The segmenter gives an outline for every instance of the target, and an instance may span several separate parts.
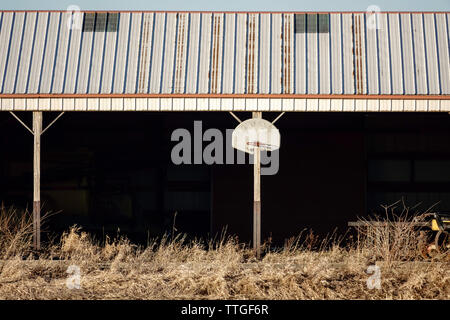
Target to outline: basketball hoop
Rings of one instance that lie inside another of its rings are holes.
[[[253,155],[257,147],[261,151],[273,151],[279,149],[280,145],[280,134],[277,128],[270,122],[261,118],[252,118],[240,123],[233,132],[232,137],[232,146],[239,150]]]
[[[254,155],[254,160],[253,164],[254,170],[254,182],[253,215],[253,244],[257,259],[260,259],[261,255],[261,203],[260,194],[261,174],[260,151],[273,151],[279,149],[280,145],[280,134],[277,128],[269,121],[262,119],[262,112],[253,112],[253,118],[240,123],[233,132],[232,137],[232,147],[242,151]],[[232,115],[240,121],[233,113]]]
[[[248,143],[247,141],[248,148],[251,153],[255,153],[254,152],[255,147],[259,147],[260,150],[267,151],[272,151],[278,149],[275,145],[268,144],[257,142],[253,142],[249,141]]]

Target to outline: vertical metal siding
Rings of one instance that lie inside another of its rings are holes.
[[[141,32],[141,36],[139,45],[138,60],[137,74],[136,83],[136,93],[146,93],[148,86],[148,77],[150,65],[152,33],[153,29],[153,14],[147,13],[143,13],[142,16]]]
[[[96,32],[83,32],[81,45],[79,57],[77,63],[78,63],[77,72],[77,77],[74,89],[75,93],[87,93],[87,85],[89,78],[89,72],[92,68],[92,60],[91,62],[92,54],[94,37],[96,36]]]
[[[196,93],[197,87],[198,64],[199,58],[200,29],[201,19],[201,14],[197,13],[192,13],[191,18],[190,29],[188,47],[189,45],[188,56],[188,65],[186,77],[186,88],[185,93],[189,93],[191,94]]]
[[[112,89],[112,83],[114,71],[115,61],[117,62],[116,58],[117,46],[118,46],[117,41],[116,43],[118,34],[111,32],[106,32],[106,39],[104,45],[104,57],[102,63],[101,75],[100,82],[100,86],[97,92],[102,93],[110,93]],[[119,13],[119,25],[121,18]]]
[[[40,12],[38,15],[36,34],[34,44],[33,56],[32,57],[32,62],[29,73],[29,79],[27,91],[30,93],[38,93],[39,84],[42,74],[42,61],[44,53],[44,49],[46,49],[46,43],[47,35],[48,31],[49,13]]]
[[[162,52],[165,35],[165,31],[166,15],[163,13],[157,13],[155,17],[155,22],[154,38],[152,41],[152,51],[150,77],[150,92],[154,93],[159,92],[160,88],[162,68],[163,51]]]
[[[270,63],[270,14],[260,14],[259,37],[259,70],[258,85],[259,93],[268,93],[269,91],[270,71],[269,73]]]
[[[437,41],[439,45],[439,51],[438,49],[439,56],[439,60],[441,87],[441,93],[450,93],[450,64],[449,41],[449,36],[446,15],[444,14],[436,14]]]
[[[86,92],[99,92],[100,88],[102,68],[103,64],[105,47],[105,38],[106,34],[107,22],[101,30],[96,30],[93,40],[92,45],[90,61],[89,77],[87,83],[86,88]]]
[[[179,21],[178,26],[176,44],[175,63],[173,79],[173,93],[184,93],[187,60],[188,35],[189,29],[189,13],[180,13],[179,16]]]
[[[342,53],[341,40],[342,34],[341,23],[341,18],[342,14],[330,14],[330,26],[331,48],[331,54],[332,76],[332,89],[331,93],[336,94],[342,94],[342,72],[343,66],[341,62],[342,60]],[[301,46],[303,42],[297,42],[297,46]],[[300,68],[296,69],[300,71]]]
[[[212,14],[202,14],[202,27],[200,39],[200,56],[199,61],[200,61],[197,81],[198,83],[198,93],[204,94],[205,93],[209,93],[210,65],[210,60],[211,56],[210,54],[212,41],[211,37],[212,27]]]
[[[12,22],[14,18],[15,13],[11,12],[4,12],[2,15],[2,26],[0,36],[0,52],[4,54],[0,54],[0,93],[4,93],[3,82],[4,76],[5,78],[7,60],[8,58],[8,48],[10,47],[11,35],[13,25]]]
[[[71,35],[68,50],[69,48],[69,53],[68,58],[66,64],[65,76],[64,83],[63,92],[74,93],[75,91],[75,86],[79,62],[78,62],[80,54],[82,38],[82,31],[78,29],[71,29]]]
[[[434,15],[423,15],[424,26],[424,30],[426,37],[426,46],[427,66],[428,82],[429,94],[440,94],[440,71],[438,65],[438,54],[436,38],[436,34],[434,20]]]
[[[367,85],[369,94],[379,94],[378,71],[378,54],[377,33],[377,29],[368,24],[369,15],[366,15],[366,29],[367,53],[366,51],[367,57]]]
[[[412,14],[413,44],[414,44],[415,60],[415,76],[416,80],[417,94],[427,94],[428,89],[427,86],[427,66],[425,55],[424,36],[423,30],[422,15],[420,14]]]
[[[320,76],[319,83],[320,93],[328,94],[331,93],[330,83],[330,79],[332,78],[330,70],[330,33],[318,33],[319,41],[319,56]]]
[[[354,47],[353,49],[354,57],[353,61],[354,77],[354,89],[357,94],[367,94],[367,86],[366,45],[366,39],[364,20],[364,14],[354,14],[353,21],[354,25],[353,26]]]
[[[213,77],[211,79],[211,93],[220,93],[222,85],[223,63],[223,55],[224,47],[223,49],[224,41],[224,25],[225,21],[224,18],[224,14],[219,14],[216,16],[215,29],[214,40],[212,56],[213,56],[212,64],[212,73]]]
[[[70,17],[70,13],[65,12],[61,14],[60,33],[58,41],[57,53],[55,59],[54,70],[52,74],[51,92],[60,93],[64,92],[64,87],[63,89],[64,81],[65,71],[67,67],[68,51],[69,42],[69,38],[71,38],[71,30],[67,26],[67,22]]]
[[[225,38],[223,52],[223,66],[222,71],[223,75],[222,80],[222,93],[231,94],[233,89],[234,53],[235,27],[235,14],[225,14],[226,23],[224,33]]]
[[[342,24],[343,46],[342,50],[343,60],[343,77],[344,81],[343,86],[344,87],[343,92],[345,94],[351,94],[355,93],[354,76],[354,72],[353,65],[354,61],[353,56],[353,41],[352,18],[352,14],[342,14]]]
[[[51,12],[49,19],[49,26],[47,34],[47,41],[46,48],[41,67],[41,79],[39,85],[40,87],[38,91],[44,93],[49,93],[50,91],[55,59],[56,61],[56,57],[57,41],[59,36],[58,31],[60,31],[60,21],[62,14],[55,12]]]
[[[245,77],[246,73],[246,52],[247,40],[247,14],[237,14],[236,39],[236,55],[235,60],[234,89],[234,93],[240,94],[245,93],[245,89],[246,79]]]
[[[450,94],[450,66],[448,13],[381,13],[379,29],[371,28],[370,15],[362,13],[330,13],[329,18],[329,32],[318,33],[305,27],[303,31],[295,32],[295,13],[177,13],[147,12],[119,13],[119,23],[117,32],[102,30],[86,32],[68,27],[69,12],[0,12],[0,93],[182,93],[291,94]],[[318,28],[317,14],[307,14],[306,18],[313,27]],[[356,108],[363,110],[365,106],[359,104]]]
[[[315,94],[319,93],[318,83],[319,77],[319,72],[318,41],[318,33],[307,33],[307,41],[306,45],[307,49],[307,81],[308,79],[307,88],[308,88],[307,93]],[[317,15],[312,15],[307,17],[307,20],[306,24],[308,29],[308,24],[313,24],[317,25]]]
[[[404,77],[403,75],[404,83],[404,89],[405,94],[415,94],[416,81],[415,80],[414,52],[413,45],[413,37],[411,31],[412,30],[411,23],[411,18],[410,14],[400,14],[400,19],[402,27],[402,45],[403,51],[402,56]]]
[[[392,94],[403,94],[403,62],[402,55],[401,46],[400,25],[399,14],[390,14],[388,18],[389,18],[390,34],[391,62],[392,76]]]
[[[380,93],[381,94],[391,94],[391,64],[390,62],[391,56],[390,52],[389,35],[387,15],[381,15],[379,20],[380,24],[380,28],[378,31],[378,43],[379,65]]]
[[[294,31],[295,25],[294,18],[293,14],[284,14],[283,43],[283,73],[282,71],[283,79],[283,93],[290,94],[294,93],[294,81],[293,77],[294,71],[294,53],[295,55],[294,46]]]
[[[162,75],[161,92],[168,93],[172,93],[173,85],[173,74],[175,54],[176,54],[175,50],[176,38],[177,34],[176,30],[178,17],[178,14],[174,13],[167,14],[166,37],[164,47],[164,63],[162,67]]]
[[[115,69],[113,76],[113,83],[112,81],[113,88],[113,92],[123,92],[123,87],[125,76],[125,70],[128,48],[129,39],[128,38],[131,20],[131,13],[120,13],[119,32],[117,43],[117,52],[116,56]]]
[[[127,66],[126,76],[125,83],[126,83],[125,92],[130,93],[136,93],[136,85],[138,62],[140,49],[142,25],[142,13],[132,13],[133,17],[132,21],[131,32],[129,39],[129,48]]]
[[[14,88],[15,79],[17,71],[17,65],[19,61],[19,56],[20,48],[22,41],[22,35],[25,19],[25,12],[20,12],[16,14],[12,35],[10,41],[9,57],[3,81],[3,93],[12,93]]]
[[[31,62],[31,58],[32,54],[33,44],[35,37],[37,14],[36,12],[32,12],[28,14],[28,15],[24,33],[24,39],[30,39],[30,41],[22,41],[22,49],[20,54],[20,58],[21,62],[19,65],[17,76],[17,84],[15,88],[15,92],[21,93],[25,93],[27,90],[26,86],[27,86],[28,79]]]
[[[257,86],[258,82],[257,79],[258,73],[257,71],[259,67],[258,62],[258,44],[259,36],[258,38],[259,31],[257,15],[255,14],[250,14],[248,23],[247,50],[247,54],[246,61],[247,59],[246,68],[246,93],[253,94],[257,92]]]
[[[307,71],[306,60],[306,33],[302,33],[298,32],[299,33],[295,33],[295,58],[296,63],[295,64],[295,84],[296,84],[294,89],[296,93],[305,94],[306,92],[306,75]],[[304,27],[306,31],[306,26],[304,26]]]
[[[272,51],[271,56],[272,56],[271,82],[271,93],[276,94],[282,93],[281,89],[282,73],[281,75],[282,65],[282,33],[281,14],[272,14]]]

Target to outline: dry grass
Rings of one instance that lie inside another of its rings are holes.
[[[311,232],[287,241],[283,249],[275,250],[266,245],[264,258],[260,261],[255,260],[251,250],[232,237],[223,237],[218,241],[207,243],[196,241],[187,241],[181,236],[150,241],[146,248],[134,245],[124,238],[108,239],[102,246],[79,228],[73,227],[56,242],[46,246],[39,260],[24,259],[30,251],[30,232],[29,219],[25,213],[13,223],[8,216],[13,212],[2,210],[0,217],[0,255],[0,299],[450,299],[450,282],[449,267],[445,261],[422,262],[417,250],[412,250],[416,237],[416,232],[402,230],[399,234],[386,231],[382,247],[375,246],[366,235],[361,241],[344,247],[339,244],[341,239],[334,237],[320,242]],[[366,282],[370,275],[366,273],[368,267],[380,259],[386,262],[381,267],[381,289],[368,289]],[[79,266],[81,273],[81,289],[68,289],[66,282],[69,275],[66,271],[70,265]],[[410,239],[398,239],[405,236],[409,235]]]

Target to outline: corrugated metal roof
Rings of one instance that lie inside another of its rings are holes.
[[[10,12],[4,11],[0,13],[0,94],[7,94],[220,94],[278,94],[433,95],[450,95],[449,13],[380,13],[378,29],[373,27],[372,15],[365,13],[330,13],[308,14],[284,13],[156,12],[119,12],[98,16],[81,12],[81,18],[91,22],[88,29],[70,29],[67,23],[72,13],[51,11]]]

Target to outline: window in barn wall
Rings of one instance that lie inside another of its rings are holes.
[[[408,207],[413,207],[417,205],[419,210],[425,210],[434,205],[434,209],[443,212],[450,212],[450,144],[444,142],[450,138],[449,134],[441,134],[430,133],[426,134],[408,133],[386,133],[379,132],[369,134],[368,141],[367,185],[368,189],[367,206],[370,213],[383,213],[382,205],[390,205],[403,199]]]
[[[118,32],[118,13],[85,13],[83,23],[83,32]]]
[[[295,33],[329,33],[330,29],[329,22],[329,14],[295,14]]]

